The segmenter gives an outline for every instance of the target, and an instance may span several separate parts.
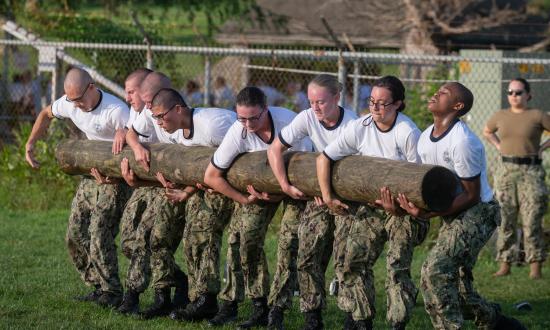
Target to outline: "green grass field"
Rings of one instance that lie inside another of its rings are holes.
[[[127,317],[89,303],[74,302],[70,297],[90,291],[81,281],[69,260],[64,241],[68,210],[40,212],[17,212],[4,209],[0,211],[0,267],[0,329],[27,329],[32,328],[49,329],[74,328],[83,329],[193,329],[208,328],[206,323],[182,324],[165,318],[147,321]],[[544,279],[537,281],[529,281],[527,267],[514,268],[511,277],[495,279],[490,276],[497,266],[492,257],[491,248],[486,248],[480,257],[474,274],[479,292],[486,297],[501,304],[504,312],[521,320],[531,329],[550,329],[550,274],[548,268],[544,268]],[[388,328],[385,323],[384,266],[384,254],[376,265],[377,312],[375,328]],[[337,329],[342,327],[343,316],[336,306],[334,297],[330,297],[328,307],[324,314],[326,329]],[[431,326],[420,297],[408,329],[429,329]],[[275,262],[277,223],[273,223],[266,243],[266,251],[272,267]],[[303,321],[295,303],[294,308],[286,315],[286,329],[300,329]],[[417,249],[413,266],[414,279],[418,282],[420,267],[430,242]],[[512,304],[527,299],[533,306],[533,311],[527,312],[514,311]],[[240,320],[245,319],[251,310],[248,302],[240,309]],[[149,289],[142,299],[142,307],[152,302],[152,295]],[[123,278],[128,261],[120,254],[120,270]],[[178,264],[183,265],[182,253],[178,251],[177,258]],[[468,321],[466,328],[473,329],[473,324]],[[327,281],[333,274],[329,269]],[[229,325],[227,329],[235,328]]]

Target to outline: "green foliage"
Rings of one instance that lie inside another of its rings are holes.
[[[57,143],[66,136],[61,121],[54,121],[47,139],[36,144],[35,149],[35,154],[41,165],[39,170],[32,169],[25,160],[25,145],[32,128],[29,123],[23,123],[14,132],[16,139],[15,143],[4,146],[0,151],[0,208],[11,209],[41,210],[65,208],[69,206],[76,184],[76,179],[62,173],[56,162],[54,153]]]

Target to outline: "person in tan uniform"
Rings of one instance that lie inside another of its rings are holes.
[[[496,173],[495,180],[496,195],[501,208],[502,221],[498,231],[497,250],[497,259],[500,263],[500,268],[493,276],[504,276],[510,274],[511,263],[517,259],[516,238],[517,215],[521,216],[525,251],[525,259],[530,265],[530,278],[537,279],[541,277],[541,266],[546,258],[543,235],[542,222],[546,210],[548,197],[548,191],[545,185],[545,173],[541,160],[543,151],[550,146],[550,139],[540,145],[542,132],[550,130],[550,115],[546,112],[536,109],[530,109],[527,103],[531,98],[529,82],[522,78],[515,78],[509,84],[507,93],[510,107],[494,114],[487,123],[483,133],[486,139],[495,146],[500,153],[502,161]]]

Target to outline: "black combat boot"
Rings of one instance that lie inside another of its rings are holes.
[[[399,323],[392,325],[392,330],[405,330],[406,328],[406,323],[402,322],[399,322]]]
[[[187,305],[188,306],[184,309],[173,310],[170,314],[170,318],[174,320],[185,321],[199,321],[212,318],[218,313],[218,305],[216,295],[212,294],[202,294],[194,301]]]
[[[174,311],[180,310],[184,310],[189,303],[188,292],[188,278],[186,274],[178,268],[175,272],[176,281],[177,283],[174,294],[172,303]]]
[[[507,317],[501,314],[500,314],[494,328],[496,330],[527,330],[527,328],[518,320],[512,317]]]
[[[320,330],[324,329],[324,326],[322,320],[321,309],[318,309],[313,311],[307,312],[305,314],[305,322],[303,330]]]
[[[283,324],[284,317],[284,313],[283,309],[277,306],[273,306],[270,310],[268,316],[268,329],[273,330],[282,330],[284,329]]]
[[[130,289],[128,289],[124,295],[122,303],[118,308],[117,310],[119,313],[126,314],[130,314],[137,315],[139,312],[139,295],[141,294],[134,290]]]
[[[141,313],[141,316],[145,319],[150,319],[156,317],[169,315],[172,309],[172,305],[170,299],[170,288],[157,289],[155,290],[154,303]]]
[[[116,308],[120,306],[122,302],[122,293],[102,292],[100,296],[97,300],[97,304],[103,307],[110,308]]]
[[[373,328],[373,323],[372,319],[369,319],[365,320],[361,320],[353,322],[355,323],[354,329],[357,330],[372,330]]]
[[[263,327],[267,326],[268,322],[268,317],[269,309],[267,305],[267,298],[263,297],[259,298],[253,298],[252,301],[253,305],[253,309],[252,314],[248,320],[240,324],[236,329],[249,329],[253,327],[257,327],[259,326]]]
[[[352,314],[350,313],[346,313],[346,317],[344,321],[344,324],[343,329],[346,330],[355,330],[355,322],[352,317]]]
[[[72,297],[74,298],[73,299],[77,301],[88,302],[96,302],[101,295],[102,293],[100,285],[95,285],[95,290],[85,295]]]
[[[222,301],[221,307],[218,312],[213,318],[208,321],[208,326],[219,326],[235,321],[237,317],[238,313],[238,303],[235,301]]]

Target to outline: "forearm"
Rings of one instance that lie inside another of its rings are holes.
[[[42,111],[38,116],[36,121],[33,126],[32,130],[27,141],[27,145],[32,145],[38,140],[45,136],[52,119],[49,117],[48,108]]]
[[[247,202],[248,198],[243,194],[230,185],[228,181],[224,177],[220,176],[212,177],[204,181],[207,185],[216,191],[226,196],[239,203],[244,204]]]
[[[498,149],[500,148],[500,140],[497,135],[493,132],[487,131],[489,130],[484,130],[483,134],[486,140],[492,144]]]
[[[544,142],[540,147],[540,150],[541,152],[545,150],[546,149],[550,148],[550,138]]]
[[[137,148],[142,147],[142,146],[139,141],[139,138],[137,134],[131,127],[126,134],[126,142],[134,152],[136,149]]]
[[[320,154],[317,158],[316,162],[317,174],[319,184],[323,199],[326,200],[332,199],[332,192],[330,172],[331,172],[331,161],[324,154]]]
[[[267,154],[270,165],[274,174],[277,180],[283,191],[287,189],[290,184],[287,177],[287,174],[284,162],[283,154],[283,150],[282,150],[276,146],[272,146],[274,147],[268,149]]]

